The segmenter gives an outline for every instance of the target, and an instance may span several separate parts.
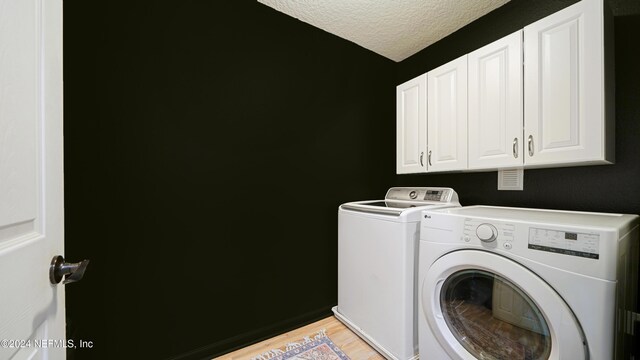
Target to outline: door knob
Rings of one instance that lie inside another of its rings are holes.
[[[63,256],[59,255],[53,257],[50,268],[49,273],[50,282],[54,285],[60,283],[63,277],[65,278],[63,284],[73,283],[81,280],[87,267],[89,260],[84,260],[78,263],[67,263]]]

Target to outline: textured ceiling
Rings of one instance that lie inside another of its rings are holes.
[[[279,11],[357,44],[395,61],[400,61],[414,54],[471,22],[508,2],[510,0],[258,0],[258,1]]]

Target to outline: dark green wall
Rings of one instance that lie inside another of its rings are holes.
[[[575,1],[569,0],[515,0],[398,64],[251,0],[220,1],[119,1],[103,2],[65,1],[65,147],[66,255],[70,260],[89,258],[92,262],[83,282],[67,286],[68,329],[72,338],[95,341],[95,348],[71,351],[69,359],[197,359],[222,353],[328,315],[337,298],[336,210],[341,202],[382,197],[388,186],[453,186],[464,205],[483,204],[640,213],[640,68],[635,57],[640,31],[640,1],[611,0],[616,16],[616,165],[526,171],[524,192],[498,192],[496,173],[420,175],[395,175],[395,85],[510,33]]]
[[[175,357],[197,358],[222,352],[329,315],[337,297],[337,205],[350,200],[380,197],[394,180],[394,147],[388,136],[395,128],[395,63],[360,47],[280,13],[253,0],[235,1],[65,1],[65,112],[66,254],[69,259],[92,259],[84,281],[67,288],[68,325],[74,338],[94,341],[95,348],[69,354],[78,359],[163,359]]]

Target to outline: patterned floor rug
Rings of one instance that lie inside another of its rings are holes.
[[[309,337],[305,337],[302,341],[288,344],[284,349],[274,349],[252,358],[251,360],[350,360],[339,347],[332,342],[327,336],[324,329],[316,334],[313,338]]]

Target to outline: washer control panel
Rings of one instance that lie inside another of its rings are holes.
[[[417,187],[413,188],[403,187],[395,187],[390,189],[389,189],[385,197],[385,201],[410,201],[418,203],[427,202],[427,203],[440,202],[457,202],[457,196],[453,190],[449,188],[425,187]]]
[[[481,219],[465,219],[463,239],[465,242],[469,242],[473,240],[478,240],[485,246],[493,248],[500,247],[506,250],[512,249],[514,240],[515,224],[501,223],[493,221],[489,222]]]

